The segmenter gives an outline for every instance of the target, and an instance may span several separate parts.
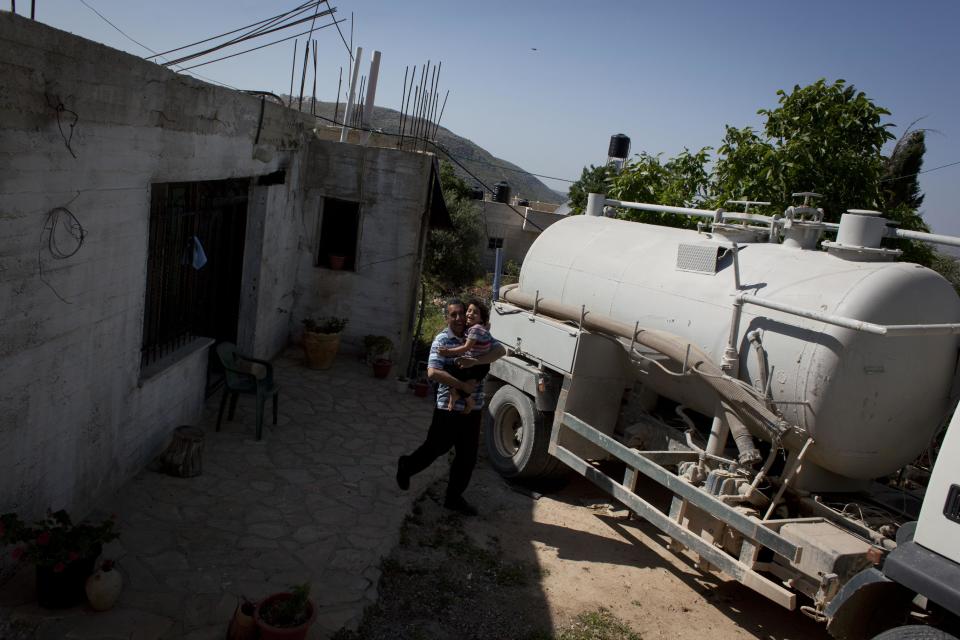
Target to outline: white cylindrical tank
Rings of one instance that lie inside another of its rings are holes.
[[[958,357],[957,335],[887,337],[859,332],[745,304],[739,328],[740,377],[754,384],[758,365],[745,337],[748,331],[759,330],[772,374],[772,398],[787,420],[805,429],[815,440],[806,460],[841,476],[859,479],[875,478],[894,471],[923,451],[945,415]],[[632,324],[668,331],[692,341],[720,364],[726,346],[736,289],[729,243],[692,231],[586,216],[572,216],[549,227],[536,240],[525,257],[520,277],[520,289]],[[739,246],[740,291],[815,311],[881,324],[960,323],[960,300],[947,280],[929,269],[910,263],[848,261],[823,252],[760,243]],[[669,397],[672,386],[654,389]],[[711,406],[698,408],[709,414]]]

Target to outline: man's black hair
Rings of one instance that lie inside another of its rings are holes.
[[[444,316],[446,317],[449,313],[449,307],[452,305],[460,305],[464,312],[466,311],[466,306],[461,299],[456,297],[451,298],[447,299],[444,309]]]

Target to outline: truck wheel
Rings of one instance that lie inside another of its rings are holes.
[[[538,411],[532,398],[514,387],[505,384],[490,399],[485,426],[485,442],[491,464],[502,477],[516,479],[542,479],[559,475],[564,468],[561,462],[548,453],[552,414]]]
[[[874,637],[873,640],[958,640],[955,636],[951,635],[936,628],[924,625],[909,625],[890,629]]]

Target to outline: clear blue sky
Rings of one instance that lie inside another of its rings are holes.
[[[474,2],[451,0],[330,0],[340,18],[355,16],[354,44],[383,52],[377,105],[399,108],[405,66],[442,61],[441,90],[451,90],[442,125],[532,172],[576,179],[584,165],[604,161],[610,134],[622,132],[632,137],[634,151],[674,154],[683,149],[719,145],[725,124],[759,126],[758,108],[775,106],[777,89],[807,84],[821,77],[846,79],[890,111],[897,135],[916,118],[928,130],[925,170],[960,160],[960,3],[953,0],[789,3],[764,1],[588,2],[526,0]],[[134,39],[159,51],[235,28],[293,7],[295,0],[269,3],[240,0],[140,2],[133,0],[86,0]],[[293,42],[289,42],[195,70],[200,73],[239,88],[288,92]],[[144,56],[149,54],[106,24],[78,0],[36,0],[39,21]],[[920,176],[926,196],[923,213],[935,231],[960,235],[960,164]],[[346,63],[346,51],[334,27],[320,31],[318,98],[333,100],[340,67]],[[29,0],[19,0],[18,13],[29,11]],[[565,183],[546,181],[551,187],[563,189]]]

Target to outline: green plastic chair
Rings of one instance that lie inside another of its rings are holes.
[[[225,383],[224,392],[219,408],[216,431],[220,430],[221,422],[228,398],[230,398],[230,407],[227,419],[232,422],[239,396],[243,394],[256,396],[256,440],[261,440],[264,406],[268,397],[272,397],[273,425],[277,425],[278,407],[278,388],[273,379],[273,366],[268,362],[248,357],[238,353],[236,345],[228,342],[223,342],[217,345],[216,350],[225,372]],[[265,375],[258,376],[250,371],[249,364],[257,364],[265,367]]]

